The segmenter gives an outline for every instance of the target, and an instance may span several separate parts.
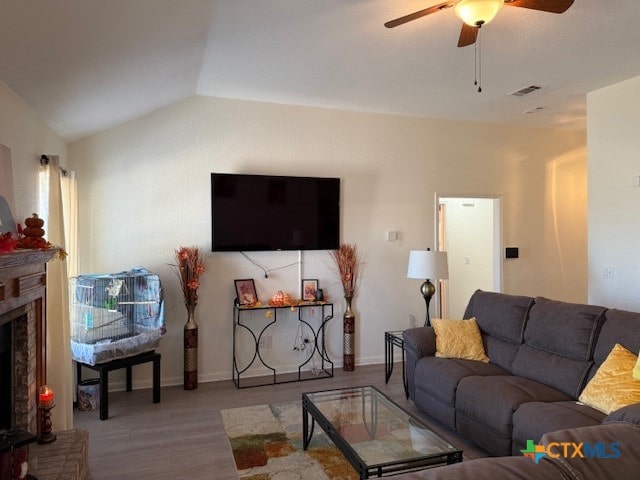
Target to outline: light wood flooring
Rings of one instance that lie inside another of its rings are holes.
[[[234,463],[222,425],[220,410],[235,407],[299,400],[302,392],[315,391],[359,385],[374,385],[401,406],[424,420],[441,436],[464,452],[465,458],[475,458],[487,455],[483,451],[464,440],[446,427],[418,411],[412,402],[405,399],[399,364],[387,385],[384,384],[384,365],[357,366],[354,372],[345,372],[337,368],[333,378],[241,389],[237,389],[232,381],[200,383],[197,390],[185,391],[181,386],[163,387],[161,403],[153,405],[151,389],[136,390],[129,392],[110,392],[109,409],[110,419],[99,421],[98,412],[74,412],[74,427],[89,431],[89,463],[92,480],[180,480],[185,479],[230,480],[237,479]]]

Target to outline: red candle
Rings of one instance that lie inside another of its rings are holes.
[[[39,405],[42,407],[49,407],[53,405],[53,399],[54,395],[53,391],[50,387],[46,386],[41,387],[39,394]]]

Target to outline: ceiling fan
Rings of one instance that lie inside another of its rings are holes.
[[[454,0],[450,0],[384,23],[387,28],[392,28],[431,14],[453,7],[456,15],[464,22],[462,28],[457,46],[462,47],[474,44],[478,36],[479,28],[493,19],[503,6],[519,7],[554,13],[563,13],[573,4],[574,0]]]

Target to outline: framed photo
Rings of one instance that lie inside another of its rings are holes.
[[[252,305],[258,302],[258,298],[255,287],[254,280],[252,279],[237,279],[234,280],[237,298],[239,305]]]
[[[302,294],[302,300],[307,301],[312,301],[316,300],[316,298],[318,287],[318,279],[302,279],[302,289],[301,287]]]

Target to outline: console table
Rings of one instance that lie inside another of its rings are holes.
[[[234,305],[233,338],[233,380],[237,388],[242,388],[265,385],[333,377],[334,364],[328,357],[325,344],[325,329],[327,322],[333,318],[333,304],[322,302],[306,302],[301,304],[292,306],[267,306],[253,307]],[[276,368],[268,363],[261,352],[265,347],[261,345],[261,340],[266,337],[275,324],[285,316],[297,313],[297,319],[305,328],[305,336],[308,340],[304,347],[312,349],[297,366],[297,372],[278,372]],[[252,365],[260,365],[266,367],[271,373],[265,377],[246,379],[241,385],[241,377]],[[249,352],[240,353],[238,342],[238,336],[241,331],[249,333],[249,342]],[[304,367],[310,364],[314,357],[320,361],[320,366],[314,373],[308,370],[304,371]],[[255,312],[262,312],[261,321],[254,320],[249,322],[244,318]],[[249,360],[245,367],[239,367],[239,360]],[[239,354],[245,358],[238,358]],[[308,316],[303,313],[308,312]]]

